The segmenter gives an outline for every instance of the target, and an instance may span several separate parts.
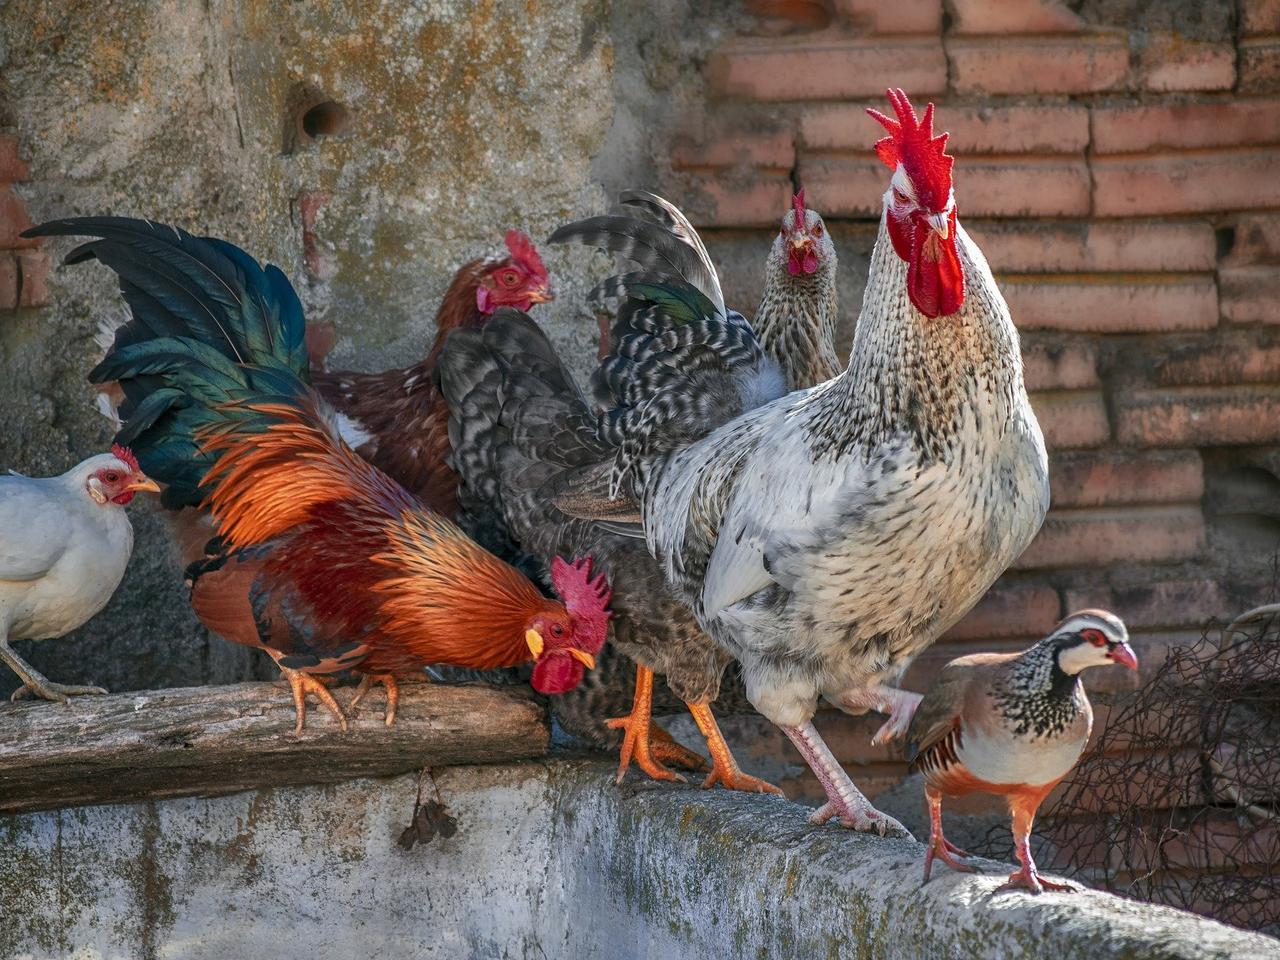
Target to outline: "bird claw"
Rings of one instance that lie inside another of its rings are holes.
[[[717,765],[707,776],[701,785],[705,789],[721,784],[727,789],[736,791],[774,794],[780,796],[785,796],[782,790],[775,785],[756,777],[744,773],[739,769],[727,769]]]
[[[96,695],[109,695],[109,690],[95,686],[65,685],[46,680],[40,684],[33,684],[28,681],[14,691],[10,698],[11,702],[37,698],[65,704],[69,703],[69,696]]]
[[[837,819],[842,826],[860,832],[875,832],[882,837],[892,836],[914,841],[913,835],[897,820],[879,811],[869,804],[864,808],[847,804],[838,804],[834,801],[827,801],[809,817],[809,823],[817,825],[823,824],[832,819]]]
[[[1018,890],[1022,890],[1037,896],[1045,891],[1074,893],[1079,889],[1070,884],[1050,880],[1039,874],[1037,870],[1026,867],[1009,875],[1009,880],[993,891],[993,895]]]
[[[871,745],[878,746],[890,742],[904,736],[909,728],[917,708],[922,699],[921,695],[915,694],[908,691],[893,691],[896,695],[893,700],[877,707],[883,711],[888,706],[889,719],[884,722],[871,739]]]
[[[652,779],[673,782],[687,782],[684,776],[668,768],[655,758],[650,743],[651,733],[650,729],[651,723],[647,718],[638,719],[630,716],[606,720],[606,726],[610,729],[623,729],[624,736],[620,751],[620,759],[616,783],[621,784],[633,759],[638,767]]]

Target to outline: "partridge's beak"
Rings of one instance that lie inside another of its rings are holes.
[[[594,669],[596,665],[596,661],[593,655],[576,648],[570,648],[568,651],[569,655],[580,662],[588,669]]]
[[[544,641],[541,635],[535,630],[530,629],[526,631],[525,640],[532,655],[535,660],[541,656],[544,646]]]
[[[532,304],[544,303],[553,301],[555,297],[549,286],[545,286],[529,292],[529,299]]]
[[[930,226],[940,238],[944,240],[948,239],[950,230],[949,217],[949,211],[943,211],[945,212],[929,214],[927,219]]]
[[[1110,658],[1116,663],[1135,671],[1139,669],[1138,661],[1135,653],[1131,646],[1127,643],[1122,642],[1111,648],[1108,654]]]
[[[124,488],[127,491],[144,491],[154,493],[160,493],[160,486],[153,480],[145,476],[139,475]]]

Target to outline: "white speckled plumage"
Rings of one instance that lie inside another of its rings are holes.
[[[837,378],[750,412],[646,471],[643,494],[647,541],[715,637],[741,662],[751,702],[774,722],[790,727],[811,718],[820,695],[836,701],[844,691],[897,677],[913,657],[971,608],[1000,573],[1021,553],[1039,528],[1048,504],[1047,464],[1041,432],[1026,398],[1016,332],[984,258],[962,229],[957,239],[969,297],[958,314],[929,321],[911,306],[906,287],[907,265],[894,254],[882,223],[849,368]]]

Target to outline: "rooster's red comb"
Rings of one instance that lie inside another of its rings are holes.
[[[591,575],[592,562],[590,558],[579,558],[570,563],[559,557],[555,557],[552,562],[551,577],[553,586],[570,614],[579,621],[597,629],[590,631],[594,636],[583,637],[580,633],[576,638],[581,649],[593,654],[603,648],[607,635],[606,625],[611,616],[609,605],[612,593],[605,574],[601,572],[593,579]]]
[[[129,448],[118,444],[113,444],[111,448],[111,454],[121,461],[128,465],[131,471],[136,473],[141,471],[140,466],[135,456]]]
[[[804,227],[805,223],[806,212],[804,192],[803,186],[793,197],[792,205],[795,215],[795,227],[799,229]]]
[[[528,235],[518,230],[512,229],[505,234],[505,242],[512,260],[536,281],[545,284],[549,278],[548,273],[534,245]]]
[[[893,170],[902,163],[916,190],[917,200],[921,206],[932,212],[941,212],[946,206],[952,187],[953,157],[944,152],[949,135],[945,132],[934,137],[933,130],[934,103],[928,103],[922,119],[918,118],[905,93],[900,89],[888,89],[887,94],[898,119],[894,120],[874,109],[868,108],[867,113],[885,127],[891,135],[876,142],[874,149],[882,161]]]

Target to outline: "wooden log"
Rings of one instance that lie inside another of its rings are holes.
[[[353,712],[349,707],[354,687],[333,690],[351,720],[345,734],[327,711],[310,701],[303,735],[293,735],[295,716],[288,687],[269,683],[247,683],[230,686],[185,688],[73,699],[71,703],[24,702],[0,705],[0,813],[192,795],[222,794],[263,787],[343,781],[359,777],[394,775],[427,766],[503,762],[545,756],[550,741],[545,712],[526,688],[420,683],[402,683],[397,721],[391,728],[384,725],[385,696],[378,687]]]

